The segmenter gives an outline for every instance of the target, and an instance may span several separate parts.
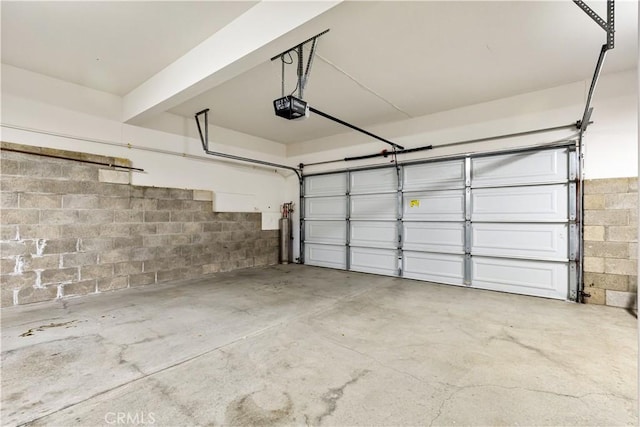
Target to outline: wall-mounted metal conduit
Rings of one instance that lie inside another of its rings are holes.
[[[292,171],[297,175],[300,182],[302,182],[302,177],[299,169],[294,167],[260,160],[213,151],[209,150],[208,146],[209,142],[208,133],[208,115],[209,109],[205,109],[195,114],[195,118],[203,149],[205,153],[214,156],[229,159],[272,167]],[[204,133],[203,131],[199,117],[204,114]]]
[[[115,147],[119,147],[141,151],[149,152],[184,158],[201,161],[214,162],[224,161],[226,158],[214,158],[167,150],[149,147],[140,146],[126,143],[83,137],[75,135],[59,133],[37,129],[2,123],[0,126],[1,127],[50,136],[66,139],[88,142]],[[228,162],[240,166],[249,167],[251,165],[232,162]],[[229,160],[234,160],[230,158]]]

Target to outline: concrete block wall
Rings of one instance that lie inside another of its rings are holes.
[[[172,280],[192,278],[216,272],[274,264],[278,262],[278,232],[261,230],[261,213],[217,213],[212,210],[212,192],[170,188],[130,186],[129,172],[98,165],[48,157],[54,155],[109,164],[126,165],[128,160],[3,143],[0,151],[1,235],[0,264],[1,302],[2,307],[152,284]],[[26,150],[34,153],[19,153],[9,150]]]
[[[589,180],[584,181],[584,277],[585,291],[591,297],[585,298],[586,302],[629,308],[635,306],[637,287],[637,278],[638,194],[638,178],[617,178]]]

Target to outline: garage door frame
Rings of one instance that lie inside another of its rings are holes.
[[[568,203],[567,209],[568,245],[567,251],[568,281],[567,299],[571,301],[579,301],[580,257],[579,251],[581,215],[579,211],[578,190],[581,186],[581,182],[575,141],[564,141],[558,144],[449,156],[432,159],[415,160],[398,163],[397,168],[399,178],[397,182],[396,227],[399,241],[394,249],[397,257],[397,269],[392,275],[398,277],[406,277],[402,267],[405,237],[403,233],[403,224],[405,220],[403,215],[405,168],[409,166],[452,161],[464,161],[464,268],[462,285],[471,287],[472,279],[471,226],[472,170],[472,160],[489,157],[563,149],[567,149],[567,176],[563,181],[568,187],[567,199]],[[345,217],[333,219],[344,221],[346,228],[344,238],[341,244],[344,248],[344,269],[352,271],[352,261],[351,256],[352,248],[350,239],[353,219],[350,214],[352,197],[351,186],[353,173],[385,169],[395,170],[397,165],[377,165],[302,175],[303,179],[327,175],[344,175],[345,186],[343,194],[346,212]],[[306,222],[314,220],[305,218],[306,204],[311,196],[307,196],[305,181],[301,187],[300,202],[301,209],[300,220],[300,263],[305,263],[305,244],[315,244],[306,241],[305,228]],[[526,187],[531,184],[521,183],[516,185]]]

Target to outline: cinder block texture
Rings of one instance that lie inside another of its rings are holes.
[[[79,162],[83,160],[122,166],[131,165],[128,160],[5,143],[1,143],[0,157],[1,201],[0,281],[3,307],[151,284],[171,280],[191,278],[220,271],[276,264],[278,260],[278,231],[261,231],[261,213],[216,213],[212,211],[212,193],[196,190],[133,186],[129,184],[128,172],[111,173],[110,167]],[[76,160],[42,157],[38,153],[51,154]]]
[[[612,179],[587,180],[584,184],[585,198],[584,211],[584,278],[585,292],[591,296],[584,299],[589,303],[604,304],[619,307],[629,307],[629,301],[634,300],[637,289],[637,244],[638,192],[637,178],[617,178]]]
[[[590,242],[599,241],[605,241],[605,226],[584,226],[584,237],[585,241],[592,241]]]

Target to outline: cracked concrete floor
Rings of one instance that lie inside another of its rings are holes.
[[[636,319],[624,310],[483,291],[297,265],[288,265],[238,271],[187,281],[2,310],[2,425],[220,425],[637,425]]]

